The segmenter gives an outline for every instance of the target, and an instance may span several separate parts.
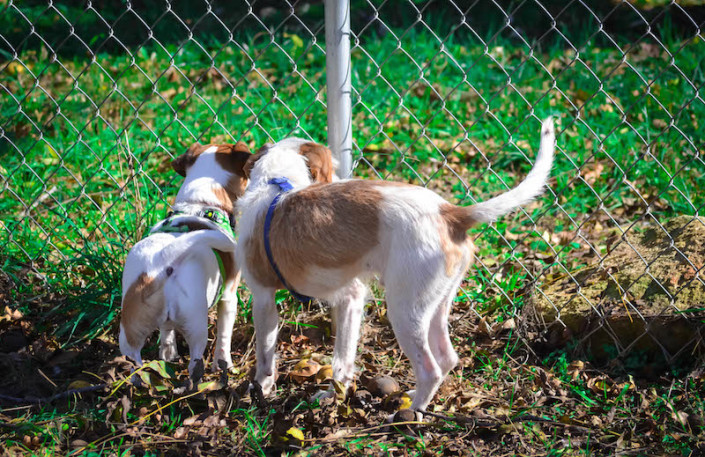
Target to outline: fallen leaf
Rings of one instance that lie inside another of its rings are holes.
[[[288,439],[297,443],[297,445],[302,445],[305,438],[303,433],[300,429],[293,427],[292,427],[287,430],[286,434]]]
[[[316,382],[318,383],[322,383],[333,378],[333,373],[332,366],[330,365],[323,365],[319,370],[316,375]]]
[[[294,367],[289,373],[289,377],[290,377],[294,380],[300,384],[304,382],[309,378],[317,374],[321,367],[318,363],[312,360],[308,359],[307,360],[303,360],[297,363]]]
[[[69,384],[68,389],[69,390],[81,389],[91,387],[92,384],[84,380],[75,380]]]

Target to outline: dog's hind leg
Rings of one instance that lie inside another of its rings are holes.
[[[208,328],[207,303],[205,300],[202,304],[193,306],[189,309],[193,311],[184,320],[185,323],[181,329],[185,339],[189,347],[190,359],[188,368],[191,380],[195,383],[202,377],[204,369],[204,363],[203,358],[207,343],[208,332]]]
[[[275,356],[278,332],[279,317],[275,302],[275,289],[262,287],[255,284],[248,284],[253,294],[253,303],[252,307],[256,341],[256,368],[255,381],[261,386],[263,395],[268,395],[274,390],[276,377]]]
[[[431,349],[428,338],[428,324],[430,317],[422,302],[426,298],[423,293],[413,295],[409,293],[400,294],[390,293],[389,287],[387,292],[388,309],[387,313],[396,337],[403,351],[410,360],[416,379],[416,388],[410,408],[423,411],[430,402],[443,379],[443,373]],[[408,302],[403,304],[401,298],[407,298]]]
[[[339,290],[330,300],[332,308],[333,319],[335,323],[335,332],[336,338],[332,365],[333,371],[333,379],[347,387],[354,377],[355,365],[355,358],[357,350],[363,311],[367,292],[367,288],[363,282],[355,278],[351,283]],[[319,392],[313,397],[319,399],[334,395],[335,391],[332,386],[329,390]]]
[[[456,276],[449,285],[447,292],[439,303],[437,308],[431,319],[428,331],[428,338],[431,350],[442,372],[443,378],[457,365],[459,358],[452,345],[449,334],[448,319],[451,309],[453,300],[461,283],[465,273],[466,269],[462,268],[457,272]]]
[[[334,305],[332,310],[335,314],[336,328],[336,337],[333,360],[333,376],[335,380],[346,385],[352,380],[354,373],[354,365],[360,332],[361,323],[367,290],[365,285],[360,280],[356,279],[343,289],[343,294]]]
[[[431,319],[428,333],[428,337],[430,348],[436,361],[441,370],[443,379],[457,364],[459,359],[452,345],[449,334],[448,327],[448,316],[450,311],[452,300],[452,295],[450,299],[444,299],[439,305],[437,311]]]
[[[240,280],[240,274],[238,273],[234,280],[225,285],[225,292],[218,306],[217,333],[214,360],[212,367],[213,372],[222,368],[227,369],[232,368],[233,364],[231,353],[232,334],[237,312],[237,290]]]

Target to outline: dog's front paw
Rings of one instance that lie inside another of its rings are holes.
[[[205,372],[203,359],[195,359],[190,362],[188,367],[190,380],[196,386],[203,376]]]
[[[250,383],[247,390],[251,397],[254,403],[262,407],[268,406],[268,403],[263,392],[261,385],[256,381]]]

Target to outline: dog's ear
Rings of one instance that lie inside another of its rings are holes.
[[[306,157],[308,166],[313,182],[322,183],[330,183],[333,181],[334,165],[331,151],[326,146],[311,142],[302,145],[299,150],[300,154]]]
[[[268,150],[274,145],[271,143],[265,143],[255,154],[250,156],[247,161],[243,169],[244,175],[249,180],[253,168],[255,164],[262,156],[268,152]]]
[[[189,147],[185,153],[176,158],[172,160],[171,165],[174,170],[181,176],[185,177],[187,172],[188,168],[193,165],[197,157],[206,147],[198,143],[194,143]]]
[[[248,146],[243,142],[240,141],[235,144],[226,144],[218,145],[218,148],[216,152],[216,159],[222,168],[230,172],[246,178],[246,175],[244,169],[248,160],[252,155]]]
[[[231,154],[233,157],[233,159],[237,165],[237,171],[240,176],[246,177],[245,168],[248,161],[252,156],[252,154],[248,146],[243,142],[238,141],[235,145],[232,150]]]

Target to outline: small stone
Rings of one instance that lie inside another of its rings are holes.
[[[401,409],[395,414],[394,418],[395,422],[408,422],[417,420],[416,413],[413,409]]]
[[[396,412],[393,416],[393,422],[398,423],[415,422],[419,420],[415,411],[411,409],[403,409]],[[416,427],[414,424],[406,424],[402,425],[394,425],[394,428],[401,433],[408,434],[413,434]]]
[[[79,439],[75,439],[71,441],[70,445],[72,449],[77,449],[82,448],[88,446],[88,443],[84,440]]]
[[[395,379],[388,376],[378,376],[369,379],[365,386],[369,391],[373,395],[379,397],[385,397],[391,394],[400,390],[400,386]]]

